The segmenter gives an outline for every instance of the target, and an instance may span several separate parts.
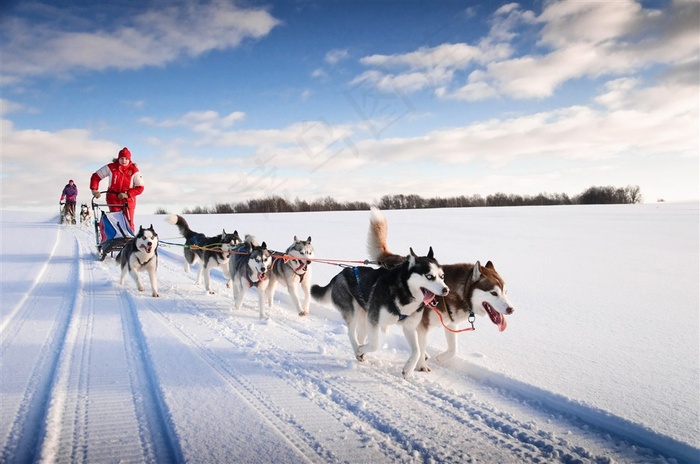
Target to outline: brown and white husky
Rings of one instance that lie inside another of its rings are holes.
[[[490,260],[483,266],[478,260],[475,264],[463,263],[441,265],[445,275],[445,282],[451,291],[445,296],[436,296],[434,306],[441,314],[447,328],[444,329],[447,341],[447,350],[437,356],[437,362],[444,362],[454,356],[457,350],[457,334],[449,330],[458,328],[462,322],[468,321],[470,314],[488,316],[501,332],[507,328],[506,316],[513,313],[514,309],[508,298],[505,283]],[[399,265],[405,258],[390,252],[387,246],[387,220],[378,209],[372,207],[367,244],[370,258],[377,261],[380,266],[389,268]],[[422,319],[416,328],[421,352],[416,370],[429,372],[426,353],[427,335],[430,329],[443,325],[438,314],[430,307],[422,312]]]

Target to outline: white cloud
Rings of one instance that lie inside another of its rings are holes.
[[[3,117],[8,114],[14,112],[22,110],[25,107],[21,104],[16,103],[0,97],[0,117]]]
[[[334,65],[341,61],[349,58],[350,56],[348,50],[344,49],[334,49],[327,52],[324,59],[329,64]]]
[[[234,48],[247,38],[256,39],[267,35],[279,22],[265,10],[240,8],[230,1],[194,1],[186,3],[180,2],[167,7],[159,3],[158,9],[112,19],[114,24],[104,28],[97,25],[82,26],[84,30],[65,30],[60,17],[48,18],[44,24],[31,23],[19,17],[12,18],[11,26],[3,30],[3,79],[6,83],[17,81],[19,77],[47,74],[69,74],[78,70],[137,69],[147,66],[161,66],[178,59],[197,56],[210,51]],[[75,29],[77,21],[69,23]]]
[[[194,132],[206,134],[215,135],[241,121],[245,118],[245,113],[239,111],[233,112],[223,117],[217,112],[212,110],[205,110],[203,111],[191,111],[179,117],[160,121],[156,121],[151,118],[142,118],[141,122],[159,127],[174,127],[179,126],[184,127]]]
[[[623,0],[611,2],[583,2],[575,0],[564,0],[556,2],[546,2],[540,15],[522,9],[515,3],[504,5],[493,14],[490,33],[476,44],[447,44],[396,55],[370,55],[359,61],[369,69],[356,77],[352,82],[372,85],[379,90],[388,92],[398,88],[405,92],[431,90],[437,97],[471,101],[506,96],[517,99],[549,98],[564,82],[584,77],[625,76],[642,71],[654,65],[676,65],[697,60],[700,46],[697,39],[699,31],[700,3],[677,1],[662,10],[645,9],[634,0]],[[458,82],[464,76],[466,84]],[[523,50],[516,56],[515,49]]]

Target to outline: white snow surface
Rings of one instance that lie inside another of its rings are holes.
[[[179,232],[161,216],[137,216],[137,223],[154,226],[162,240],[158,276],[161,298],[153,298],[145,275],[146,292],[139,293],[130,277],[122,288],[114,259],[97,260],[93,228],[60,225],[45,213],[2,211],[2,277],[0,462],[276,462],[427,463],[450,462],[699,462],[699,212],[697,203],[602,206],[575,206],[387,211],[389,248],[406,255],[410,247],[422,255],[432,246],[440,263],[492,261],[505,281],[515,310],[502,334],[487,318],[477,317],[475,332],[460,333],[458,355],[441,366],[434,357],[447,347],[441,328],[429,334],[430,373],[418,372],[408,381],[400,373],[410,352],[399,326],[383,334],[383,348],[361,363],[353,357],[343,320],[335,309],[312,303],[309,317],[298,316],[285,289],[278,287],[270,321],[259,321],[255,289],[248,292],[242,311],[234,311],[232,293],[219,270],[212,271],[215,295],[195,285],[196,268],[185,274]],[[345,212],[185,216],[192,229],[212,236],[225,230],[252,234],[275,250],[284,251],[295,236],[312,237],[317,259],[365,260],[369,212]],[[312,282],[324,285],[342,268],[314,262]]]

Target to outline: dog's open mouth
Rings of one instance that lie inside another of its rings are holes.
[[[149,246],[145,245],[141,245],[141,248],[147,253],[151,253],[152,251],[152,245]]]
[[[421,287],[421,290],[423,294],[423,302],[425,305],[429,305],[435,298],[436,295],[428,289]]]
[[[507,325],[506,319],[504,315],[498,312],[487,302],[483,302],[482,305],[493,323],[498,326],[499,331],[502,332],[506,329]]]

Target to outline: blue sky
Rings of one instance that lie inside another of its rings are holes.
[[[543,1],[510,3],[466,1],[191,1],[175,2],[66,2],[14,1],[0,13],[2,112],[2,208],[56,208],[61,189],[71,177],[82,191],[78,201],[89,201],[88,176],[128,146],[147,183],[136,212],[150,213],[159,206],[178,213],[183,207],[206,206],[274,195],[311,200],[328,195],[342,201],[374,201],[387,194],[418,194],[425,197],[503,193],[534,195],[543,192],[576,195],[592,185],[640,186],[646,202],[699,200],[699,100],[700,3],[693,1]]]

